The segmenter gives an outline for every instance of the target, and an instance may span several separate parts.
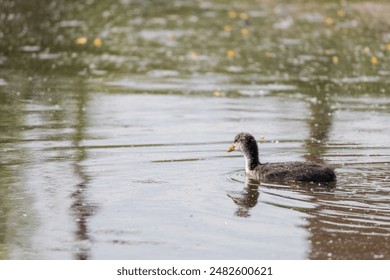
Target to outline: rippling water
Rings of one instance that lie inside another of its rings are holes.
[[[25,41],[22,35],[1,48],[0,65],[0,258],[5,259],[390,259],[390,136],[387,125],[390,115],[386,45],[389,35],[382,30],[375,34],[382,41],[375,46],[361,38],[362,26],[375,30],[377,22],[367,23],[358,16],[362,7],[357,4],[346,7],[335,4],[294,4],[283,6],[267,1],[261,4],[234,1],[229,5],[217,1],[175,2],[171,9],[158,2],[151,10],[136,1],[121,1],[108,7],[96,4],[89,23],[82,13],[69,16],[75,4],[52,15],[55,24],[50,39],[35,37]],[[335,188],[306,184],[267,184],[252,182],[245,177],[243,156],[225,153],[235,135],[242,131],[251,132],[259,141],[261,162],[274,162],[302,160],[327,163],[336,167],[338,179]],[[104,49],[75,45],[86,32],[91,38],[102,37]],[[13,17],[14,21],[23,20],[24,6],[13,5]],[[97,32],[102,18],[108,24]],[[324,49],[320,51],[313,38],[317,38]],[[375,19],[385,26],[386,17]],[[8,26],[0,33],[7,39]],[[342,64],[344,58],[351,63]]]
[[[118,88],[105,87],[111,94],[99,92],[81,92],[83,99],[64,100],[56,106],[42,104],[42,100],[25,103],[21,109],[25,114],[25,121],[19,124],[24,127],[17,139],[10,139],[5,155],[9,155],[8,161],[3,162],[9,169],[8,178],[10,187],[8,195],[9,216],[15,216],[16,235],[8,236],[9,258],[262,258],[291,259],[314,258],[388,258],[389,249],[386,242],[390,231],[389,188],[389,138],[382,125],[388,117],[388,102],[381,98],[370,98],[370,104],[380,104],[382,109],[365,111],[359,109],[367,104],[367,97],[355,97],[352,104],[344,97],[335,97],[331,104],[337,104],[330,114],[324,114],[333,120],[328,129],[327,140],[321,139],[321,149],[311,138],[315,136],[316,130],[311,112],[313,101],[304,96],[281,93],[242,98],[118,93]],[[267,162],[313,159],[321,159],[337,167],[338,181],[336,188],[330,189],[313,186],[260,184],[247,181],[244,174],[242,156],[226,154],[226,150],[237,131],[249,131],[266,139],[259,143],[261,160]],[[59,115],[72,116],[65,123]],[[378,125],[367,128],[367,122]],[[58,92],[55,96],[59,98],[65,92]]]

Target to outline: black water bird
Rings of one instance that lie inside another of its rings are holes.
[[[240,150],[243,154],[246,162],[245,169],[246,173],[249,178],[261,181],[276,182],[290,181],[301,182],[306,182],[323,183],[336,181],[336,175],[334,169],[328,165],[306,162],[297,162],[275,163],[260,163],[259,159],[257,142],[251,134],[243,132],[238,134],[234,139],[234,143],[229,147],[228,152],[231,152],[235,150]]]

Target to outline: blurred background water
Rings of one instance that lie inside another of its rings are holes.
[[[0,259],[390,259],[390,253],[390,136],[389,130],[390,112],[389,88],[390,64],[390,3],[386,1],[277,1],[265,0],[131,1],[43,1],[1,0],[0,8]],[[336,188],[329,189],[297,184],[286,185],[260,184],[245,179],[243,156],[227,154],[226,150],[237,132],[250,131],[259,141],[261,162],[304,160],[329,163],[337,168],[338,180]]]

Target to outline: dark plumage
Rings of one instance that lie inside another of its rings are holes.
[[[235,137],[234,142],[229,148],[228,153],[236,149],[241,151],[245,158],[246,164],[245,169],[248,177],[262,181],[297,181],[321,183],[324,182],[332,182],[336,180],[336,176],[333,168],[323,164],[304,162],[269,163],[261,164],[259,160],[258,151],[258,147],[255,139],[250,133],[240,133]]]

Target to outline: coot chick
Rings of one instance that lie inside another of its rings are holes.
[[[323,164],[304,162],[269,163],[262,164],[259,160],[258,147],[255,139],[250,133],[239,133],[234,139],[234,143],[229,147],[228,152],[238,150],[242,152],[246,160],[245,170],[248,177],[254,179],[261,181],[273,181],[275,182],[290,181],[313,182],[318,183],[332,182],[336,181],[336,176],[333,168]]]

